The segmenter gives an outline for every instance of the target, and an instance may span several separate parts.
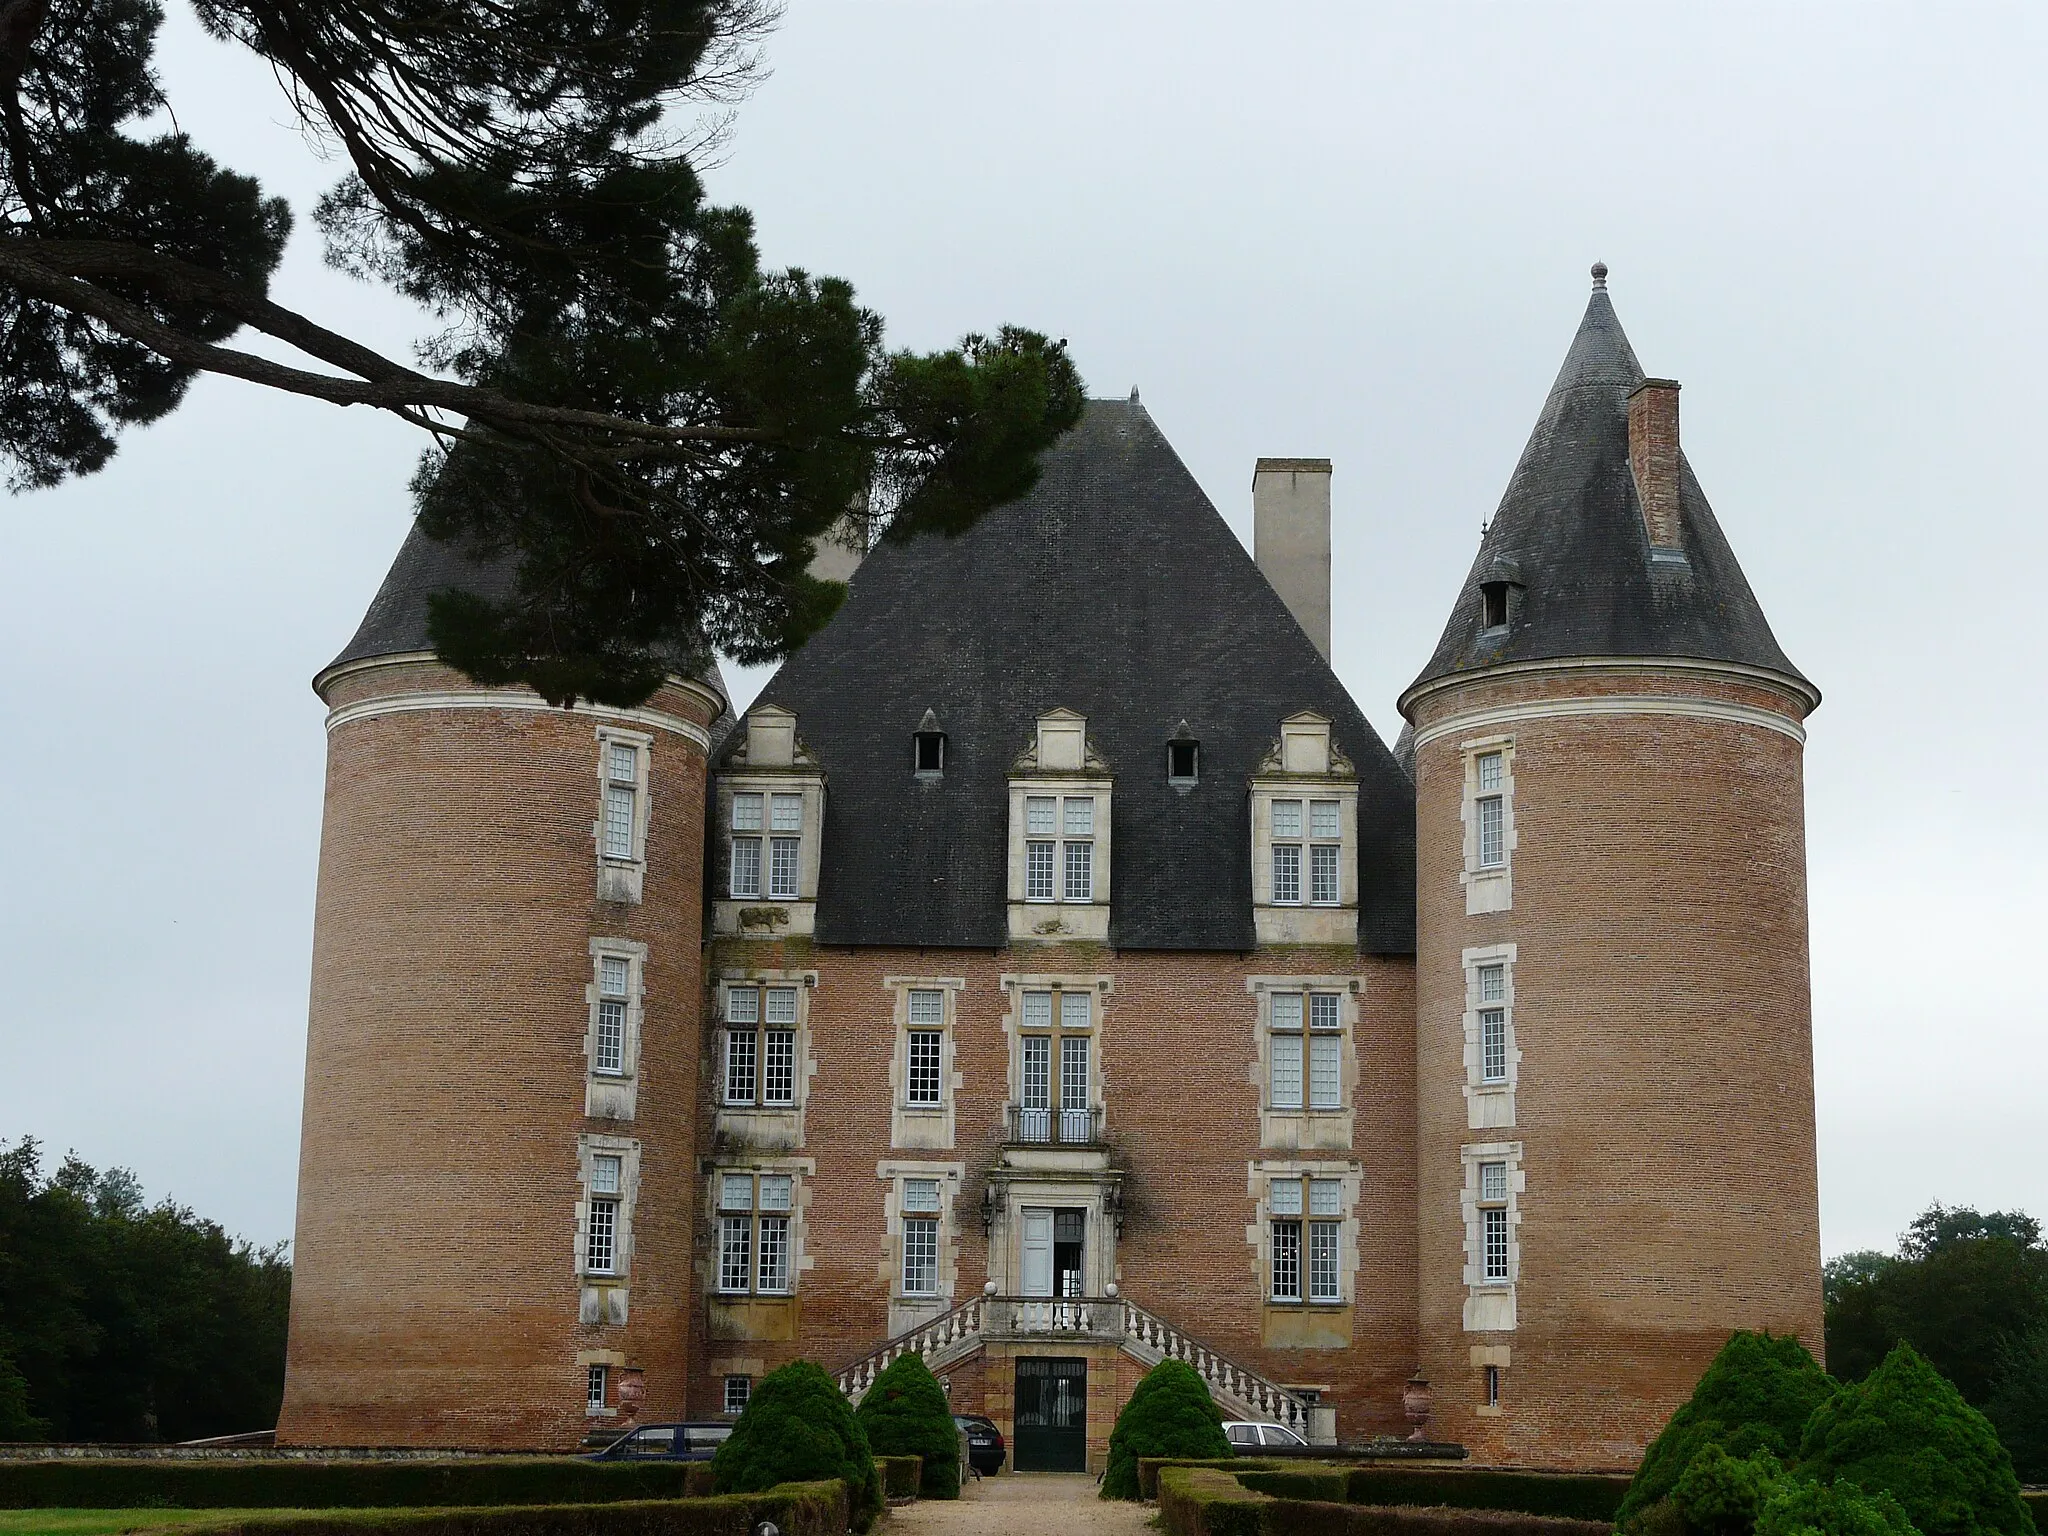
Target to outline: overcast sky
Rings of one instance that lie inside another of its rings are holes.
[[[1249,472],[1261,453],[1335,460],[1335,667],[1386,739],[1399,729],[1393,700],[1426,658],[1579,318],[1596,257],[1644,368],[1683,381],[1685,448],[1787,652],[1825,691],[1806,755],[1824,1248],[1883,1246],[1931,1200],[2048,1212],[2048,1161],[2039,1148],[2044,892],[2041,434],[2048,13],[2037,6],[1134,5],[794,0],[713,189],[755,211],[767,261],[848,277],[902,345],[929,347],[1008,321],[1067,337],[1094,394],[1134,387],[1223,513],[1249,538]],[[204,379],[176,415],[129,438],[94,479],[0,504],[0,1139],[27,1134],[143,1180],[262,1242],[291,1234],[324,737],[309,679],[347,640],[405,532],[415,435],[390,420]],[[203,147],[290,197],[301,217],[276,288],[285,302],[400,353],[421,328],[404,306],[325,271],[305,211],[337,173],[301,141],[265,68],[205,38],[175,0],[161,65],[181,122]]]

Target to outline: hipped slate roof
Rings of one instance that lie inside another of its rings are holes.
[[[516,564],[511,556],[482,562],[458,547],[429,538],[415,522],[352,639],[321,674],[355,661],[434,650],[428,631],[428,599],[437,591],[455,589],[494,599],[508,596],[515,588]],[[698,678],[713,688],[722,700],[729,696],[716,662],[703,669]]]
[[[778,671],[759,698],[795,711],[799,736],[828,777],[817,934],[823,944],[1000,947],[1006,942],[1007,774],[1044,712],[1063,707],[1086,715],[1089,740],[1114,773],[1110,941],[1121,948],[1240,951],[1253,948],[1248,778],[1279,737],[1282,717],[1310,709],[1333,719],[1333,739],[1359,771],[1361,947],[1373,953],[1413,952],[1413,791],[1388,750],[1135,398],[1091,402],[1081,423],[1045,454],[1043,479],[1026,498],[993,511],[965,535],[877,547],[860,566],[841,612]],[[1200,784],[1183,795],[1166,781],[1166,743],[1184,718],[1201,745]],[[913,776],[913,735],[929,708],[946,734],[944,776],[925,782]]]
[[[1685,564],[1653,562],[1629,459],[1627,398],[1644,377],[1608,297],[1601,267],[1587,310],[1459,596],[1436,651],[1412,688],[1445,676],[1507,662],[1568,657],[1690,658],[1748,664],[1806,682],[1780,649],[1689,465],[1680,459],[1680,506]],[[1523,585],[1519,613],[1505,634],[1491,632],[1482,640],[1479,584],[1500,560]]]

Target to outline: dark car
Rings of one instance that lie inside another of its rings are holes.
[[[991,1474],[1000,1472],[1006,1459],[1006,1444],[994,1422],[985,1416],[974,1414],[954,1414],[954,1421],[967,1438],[969,1463],[974,1472]]]
[[[689,1422],[642,1425],[630,1431],[586,1459],[601,1460],[642,1460],[709,1461],[720,1444],[732,1434],[733,1425],[729,1422]]]

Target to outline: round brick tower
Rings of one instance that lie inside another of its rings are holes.
[[[1478,1462],[1579,1467],[1632,1465],[1734,1328],[1794,1332],[1818,1354],[1822,1327],[1803,831],[1802,723],[1820,696],[1782,654],[1678,446],[1677,384],[1642,376],[1596,269],[1588,311],[1428,667],[1400,701],[1413,730],[1418,819],[1418,1121],[1421,1374],[1430,1380],[1433,1438],[1463,1442]]]
[[[687,1369],[699,1025],[703,823],[709,729],[725,706],[716,682],[675,677],[640,709],[552,708],[527,690],[484,690],[435,660],[425,634],[427,595],[448,586],[499,591],[504,577],[413,531],[350,646],[314,682],[331,714],[318,890],[287,1380],[279,1431],[282,1444],[568,1448],[594,1426],[681,1416]]]

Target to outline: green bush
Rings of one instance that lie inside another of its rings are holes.
[[[1999,1382],[1983,1409],[2013,1458],[2016,1474],[2023,1483],[2048,1483],[2048,1322],[2006,1342],[1999,1355]]]
[[[433,1509],[378,1509],[309,1517],[296,1513],[225,1519],[216,1523],[179,1527],[180,1536],[749,1536],[762,1520],[772,1520],[786,1536],[843,1536],[849,1519],[845,1485],[837,1480],[784,1486],[761,1492],[685,1500],[635,1501],[600,1504]]]
[[[1887,1493],[1868,1494],[1847,1480],[1828,1485],[1797,1478],[1783,1479],[1756,1515],[1756,1536],[1919,1536],[1899,1503]]]
[[[1334,1501],[1268,1497],[1253,1484],[1283,1474],[1217,1467],[1167,1464],[1155,1469],[1162,1528],[1173,1536],[1610,1536],[1610,1523],[1531,1515],[1507,1510],[1365,1506]]]
[[[1670,1496],[1688,1531],[1704,1536],[1749,1536],[1755,1529],[1760,1511],[1780,1489],[1786,1474],[1782,1463],[1768,1450],[1758,1449],[1746,1458],[1735,1458],[1711,1442],[1705,1444],[1680,1476]]]
[[[1690,1399],[1681,1405],[1648,1450],[1616,1514],[1617,1523],[1631,1525],[1638,1513],[1670,1494],[1681,1475],[1704,1446],[1711,1443],[1740,1459],[1761,1448],[1785,1459],[1797,1451],[1802,1428],[1816,1408],[1839,1390],[1795,1337],[1739,1331],[1730,1337],[1703,1374]]]
[[[1137,1385],[1111,1430],[1108,1464],[1102,1480],[1101,1497],[1135,1500],[1140,1497],[1137,1462],[1140,1457],[1230,1458],[1232,1451],[1213,1401],[1200,1375],[1184,1362],[1168,1359],[1151,1369]]]
[[[864,1532],[881,1512],[884,1502],[879,1475],[864,1430],[835,1382],[814,1362],[798,1359],[763,1377],[713,1461],[714,1484],[719,1493],[761,1492],[786,1482],[803,1482],[836,1478],[847,1484],[854,1528]]]
[[[427,1507],[588,1503],[673,1498],[710,1490],[700,1464],[643,1462],[592,1462],[569,1457],[383,1461],[95,1459],[0,1461],[0,1509],[77,1507],[98,1508],[168,1507],[206,1509]]]
[[[1345,1469],[1312,1463],[1287,1463],[1275,1468],[1269,1463],[1255,1470],[1237,1466],[1229,1469],[1243,1487],[1276,1498],[1303,1501],[1345,1503],[1348,1499],[1348,1474]]]
[[[1803,1435],[1798,1472],[1823,1483],[1846,1479],[1867,1490],[1888,1492],[1898,1500],[1912,1524],[1927,1536],[2035,1536],[2034,1524],[2021,1500],[2011,1460],[1988,1421],[1907,1344],[1900,1343],[1864,1381],[1850,1385],[1815,1411]]]
[[[1462,1509],[1510,1511],[1538,1516],[1613,1523],[1629,1482],[1625,1477],[1594,1474],[1579,1475],[1444,1469],[1401,1470],[1360,1466],[1349,1472],[1347,1498],[1352,1504],[1398,1506],[1445,1506]]]
[[[1161,1527],[1172,1536],[1260,1536],[1261,1529],[1260,1506],[1272,1503],[1265,1496],[1243,1488],[1234,1477],[1220,1470],[1202,1467],[1166,1467],[1160,1471],[1157,1485]]]
[[[882,1481],[886,1497],[890,1499],[911,1499],[919,1496],[922,1479],[922,1458],[914,1455],[878,1455],[875,1459]]]
[[[922,1457],[921,1483],[917,1491],[925,1498],[950,1499],[959,1497],[960,1471],[958,1456],[959,1433],[944,1392],[918,1352],[908,1351],[889,1364],[873,1382],[855,1411],[874,1454]]]

